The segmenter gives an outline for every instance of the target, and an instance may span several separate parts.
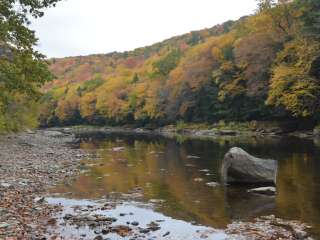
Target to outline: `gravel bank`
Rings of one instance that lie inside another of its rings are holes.
[[[71,180],[79,171],[80,159],[86,156],[80,149],[72,148],[70,144],[74,142],[74,136],[56,131],[52,131],[38,130],[39,131],[4,136],[0,136],[0,239],[41,239],[46,233],[47,226],[51,224],[55,224],[55,219],[50,219],[53,212],[59,211],[59,206],[53,206],[46,204],[43,198],[47,193],[48,189],[57,183],[62,181],[66,182]]]

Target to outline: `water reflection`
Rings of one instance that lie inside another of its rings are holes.
[[[261,215],[273,213],[284,218],[301,220],[313,224],[317,233],[320,228],[320,175],[319,148],[313,141],[290,138],[222,138],[208,141],[198,140],[188,140],[180,142],[173,139],[167,139],[159,137],[124,135],[111,135],[106,138],[85,140],[81,143],[81,147],[95,153],[99,158],[89,163],[90,172],[82,174],[71,186],[62,186],[55,190],[59,192],[73,192],[73,198],[99,198],[109,192],[126,192],[138,186],[143,187],[145,192],[145,200],[154,199],[163,199],[167,202],[158,210],[166,215],[187,221],[192,221],[217,228],[225,227],[232,220],[239,219],[246,220]],[[206,183],[219,181],[219,168],[224,155],[232,146],[239,146],[255,156],[266,158],[273,158],[279,160],[279,167],[277,185],[278,193],[277,197],[261,196],[248,194],[245,187],[208,187]]]

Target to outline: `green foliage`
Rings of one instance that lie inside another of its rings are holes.
[[[133,78],[131,82],[134,83],[140,82],[139,81],[139,77],[137,73],[135,73]]]
[[[319,63],[320,51],[320,47],[319,42],[302,39],[298,39],[298,40],[290,42],[286,45],[283,51],[279,53],[276,66],[273,71],[273,75],[270,88],[269,97],[267,103],[279,106],[283,106],[295,116],[298,117],[310,117],[319,113],[320,101]]]
[[[77,92],[80,97],[83,93],[87,92],[89,92],[93,91],[104,83],[104,79],[103,81],[101,78],[97,78],[92,80],[87,81],[80,86],[78,87]]]
[[[162,76],[167,76],[177,65],[179,61],[181,56],[181,52],[178,50],[172,50],[171,52],[161,59],[153,64],[154,69],[156,73]]]
[[[300,0],[296,0],[295,3],[296,8],[300,10],[300,14],[303,26],[301,30],[303,34],[308,36],[311,37],[320,38],[320,1],[316,0],[303,0],[305,1]]]
[[[179,134],[180,133],[187,127],[187,125],[183,120],[179,120],[176,124],[176,130]]]
[[[13,95],[8,95],[6,101],[6,105],[0,105],[0,133],[5,133],[9,132],[22,130],[26,128],[35,128],[38,124],[37,118],[38,116],[38,104],[34,101],[30,99],[26,99],[26,97],[19,95],[11,96]]]
[[[223,63],[219,69],[214,71],[213,74],[213,78],[216,84],[218,84],[220,90],[218,95],[218,99],[221,101],[226,101],[226,98],[227,99],[232,101],[235,97],[244,95],[246,91],[246,80],[243,74],[244,68],[245,67],[238,66],[231,62],[227,62],[229,61]]]
[[[44,60],[44,56],[35,50],[34,46],[38,43],[34,31],[28,28],[29,23],[29,17],[39,18],[44,15],[41,9],[52,6],[59,0],[35,0],[31,1],[25,0],[4,0],[0,2],[0,93],[0,130],[4,131],[17,130],[21,129],[24,124],[29,125],[34,125],[33,118],[29,116],[33,111],[26,110],[40,97],[39,89],[43,84],[52,79],[52,76],[48,69],[47,64]]]

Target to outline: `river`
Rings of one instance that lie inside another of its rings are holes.
[[[63,184],[56,187],[52,192],[58,194],[65,194],[63,199],[51,199],[53,203],[61,202],[66,205],[73,203],[100,199],[111,193],[127,193],[138,187],[143,190],[143,198],[134,203],[125,201],[109,214],[116,216],[122,212],[132,212],[136,221],[142,224],[161,218],[166,220],[167,226],[162,226],[165,232],[169,231],[179,239],[186,235],[190,236],[190,231],[199,232],[200,227],[204,231],[210,229],[223,229],[230,223],[237,220],[249,221],[256,217],[273,214],[284,219],[301,221],[311,225],[315,236],[320,237],[320,143],[315,140],[301,139],[293,137],[222,137],[214,139],[200,140],[184,138],[167,138],[159,136],[132,134],[111,134],[104,136],[93,136],[82,138],[79,147],[91,153],[93,158],[83,159],[83,173],[71,184]],[[235,146],[240,147],[257,157],[274,159],[278,161],[277,196],[266,196],[246,193],[249,186],[209,186],[213,182],[220,182],[219,169],[224,155],[230,148]],[[223,235],[219,231],[215,233],[216,239],[223,239]],[[158,205],[150,209],[148,204],[157,201]],[[125,222],[130,220],[129,214],[121,220]]]

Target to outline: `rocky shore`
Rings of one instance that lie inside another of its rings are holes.
[[[72,132],[78,136],[83,137],[92,135],[101,136],[110,134],[114,133],[129,134],[159,135],[166,137],[172,138],[177,137],[184,137],[192,139],[207,139],[218,138],[225,137],[223,138],[246,137],[271,137],[292,136],[300,138],[309,139],[320,139],[320,133],[317,129],[310,131],[299,131],[285,132],[278,128],[248,129],[201,129],[191,128],[177,129],[174,125],[170,125],[160,128],[153,129],[143,128],[121,127],[110,127],[88,126],[80,126],[76,127],[66,128],[66,132]]]
[[[57,183],[62,181],[69,182],[79,171],[80,159],[84,158],[85,154],[79,148],[71,148],[71,144],[74,140],[73,136],[54,131],[31,131],[27,133],[0,136],[0,239],[43,239],[48,225],[55,224],[55,219],[51,218],[52,213],[58,211],[58,206],[48,205],[44,199],[49,189]]]

